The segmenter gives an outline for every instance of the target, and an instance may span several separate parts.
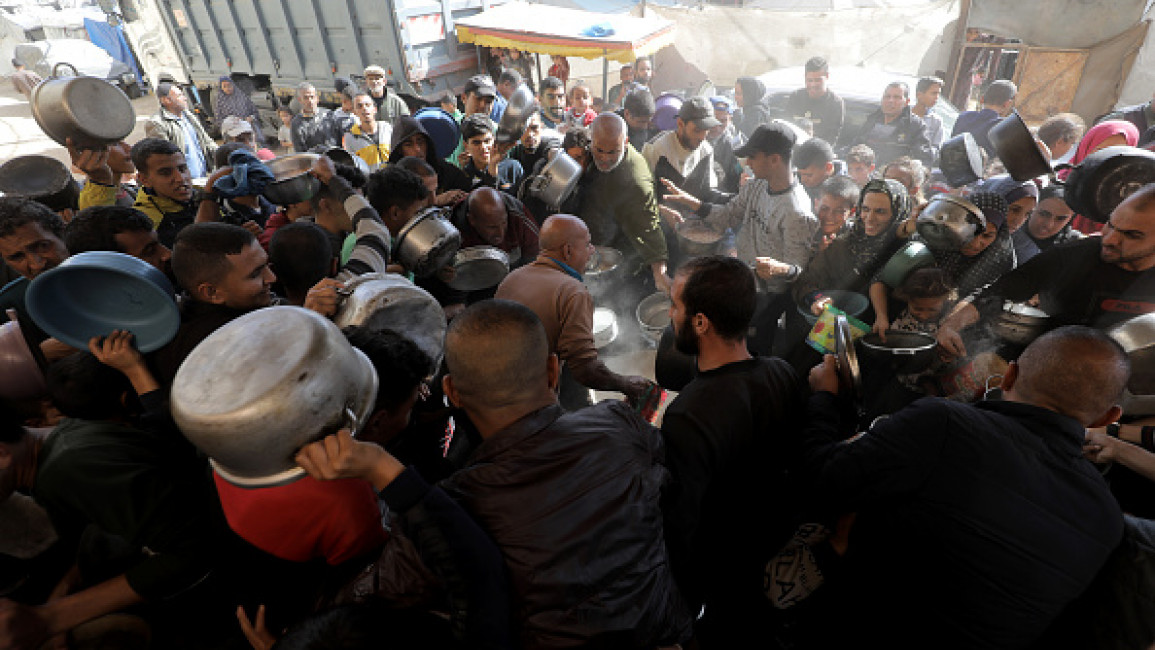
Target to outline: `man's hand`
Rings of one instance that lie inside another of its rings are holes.
[[[821,316],[826,307],[833,304],[832,299],[828,297],[823,297],[816,300],[811,304],[810,309],[811,313],[815,316]]]
[[[109,162],[111,150],[107,147],[96,149],[89,149],[77,150],[71,138],[67,138],[66,142],[72,165],[83,172],[93,182],[105,185],[113,185],[117,182]]]
[[[1120,445],[1131,444],[1108,435],[1105,428],[1095,428],[1087,429],[1083,449],[1084,456],[1093,463],[1100,464],[1107,464],[1116,461]]]
[[[461,190],[453,189],[434,196],[434,205],[440,207],[452,206],[457,204],[468,197],[468,193]]]
[[[404,469],[400,462],[380,446],[355,440],[349,429],[341,429],[337,433],[302,448],[297,454],[295,460],[310,476],[318,480],[331,480],[353,478],[369,480],[378,491],[389,485]]]
[[[277,640],[275,636],[267,629],[265,621],[265,605],[261,604],[258,609],[255,617],[251,624],[243,606],[238,606],[236,612],[237,619],[246,638],[255,650],[270,650]]]
[[[452,282],[456,275],[456,269],[453,265],[443,267],[436,272],[438,279],[445,283]]]
[[[771,257],[755,257],[755,272],[757,276],[763,279],[770,279],[776,276],[788,274],[791,269],[791,265],[778,261]]]
[[[40,343],[41,351],[49,363],[53,362],[68,356],[78,351],[74,348],[54,338],[49,338]]]
[[[332,278],[323,278],[307,292],[303,306],[328,318],[334,317],[339,307],[343,297],[337,291],[344,288],[343,283]]]
[[[322,183],[327,184],[333,177],[336,173],[335,165],[329,157],[325,155],[321,155],[315,162],[310,171],[310,173],[319,179]]]
[[[839,391],[839,381],[837,365],[837,361],[833,354],[825,354],[822,362],[812,368],[809,374],[809,383],[813,392],[828,392],[837,395]]]
[[[946,360],[965,357],[968,354],[960,334],[951,327],[944,325],[940,325],[936,336],[938,344],[940,348],[940,355]]]
[[[696,210],[700,208],[701,202],[695,197],[679,187],[667,178],[661,178],[660,181],[666,189],[666,193],[663,198],[663,201],[682,205],[692,210]]]
[[[465,167],[471,159],[471,157],[469,153],[463,150],[457,156],[457,163],[458,167],[464,169]]]
[[[144,366],[144,359],[140,352],[134,347],[133,342],[134,335],[130,332],[125,330],[115,330],[105,337],[97,336],[91,338],[88,343],[88,349],[100,362],[117,370],[127,375],[135,369]]]
[[[30,607],[16,603],[7,599],[0,599],[0,648],[15,650],[38,650],[49,636],[49,629],[48,624],[38,608]]]
[[[216,181],[231,174],[234,169],[230,166],[225,166],[216,170],[207,178],[205,186],[205,191],[209,196],[205,198],[212,198],[216,195],[212,195]]]
[[[638,400],[652,387],[656,385],[655,382],[640,376],[623,376],[622,381],[621,392],[632,400]]]
[[[263,230],[260,225],[250,219],[241,224],[241,226],[251,233],[255,237],[256,237],[262,234]]]
[[[676,229],[678,225],[686,221],[679,211],[665,205],[659,205],[659,211],[661,215],[672,229]]]

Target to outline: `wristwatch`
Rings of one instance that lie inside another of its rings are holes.
[[[1105,428],[1108,435],[1115,438],[1119,438],[1119,434],[1121,426],[1118,422],[1109,423]]]

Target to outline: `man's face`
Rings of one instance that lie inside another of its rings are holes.
[[[162,103],[168,112],[178,115],[187,110],[187,101],[182,89],[173,85],[168,95],[162,99]]]
[[[404,140],[400,145],[403,156],[409,156],[416,157],[423,160],[426,159],[428,144],[426,137],[420,133],[415,133]]]
[[[298,100],[301,106],[301,112],[305,115],[311,115],[315,114],[318,106],[318,98],[317,91],[312,88],[298,91]]]
[[[908,98],[905,96],[902,88],[898,86],[889,86],[885,91],[881,101],[881,110],[885,117],[892,118],[897,117],[908,103]]]
[[[563,118],[566,105],[566,97],[563,89],[557,88],[545,88],[541,94],[540,101],[543,110],[549,119],[555,122],[559,121]]]
[[[497,90],[504,99],[508,100],[516,89],[516,85],[508,81],[498,82]]]
[[[886,194],[878,192],[869,192],[862,198],[861,213],[858,217],[863,220],[864,230],[867,236],[874,237],[884,232],[891,222],[894,216],[890,199]]]
[[[643,85],[649,85],[652,78],[652,63],[648,60],[641,60],[636,63],[634,73],[634,77],[637,82]]]
[[[920,93],[916,93],[917,102],[928,109],[934,107],[937,103],[941,94],[942,86],[939,84],[933,84],[925,91]]]
[[[692,121],[686,122],[679,118],[677,122],[676,136],[680,145],[685,149],[689,151],[694,151],[698,149],[706,138],[708,130],[701,127],[696,123]]]
[[[191,199],[192,195],[191,175],[182,152],[170,154],[153,154],[147,158],[147,170],[138,171],[138,179],[142,186],[150,188],[157,194],[181,202],[186,202]]]
[[[851,212],[851,206],[844,200],[830,193],[825,193],[818,200],[816,211],[822,232],[827,235],[835,234],[842,228]]]
[[[852,162],[848,164],[848,172],[850,177],[861,187],[865,185],[870,179],[871,174],[874,172],[875,166],[860,162]]]
[[[569,249],[568,264],[575,269],[584,270],[588,265],[590,258],[595,250],[589,230],[585,229],[582,234],[581,237],[567,245]]]
[[[1142,271],[1155,266],[1155,208],[1149,208],[1143,212],[1135,211],[1132,200],[1126,200],[1116,208],[1102,232],[1102,242],[1100,256],[1104,262],[1115,264],[1127,271]]]
[[[470,92],[465,94],[465,115],[480,114],[484,114],[488,115],[494,102],[494,96],[482,95],[475,92]]]
[[[768,154],[764,152],[758,151],[752,153],[747,159],[747,163],[756,178],[765,180],[769,178],[775,166],[776,162],[781,159],[780,156]]]
[[[15,228],[13,234],[0,238],[0,257],[15,271],[26,278],[33,279],[45,271],[52,269],[68,258],[69,254],[62,240],[37,222],[31,222]]]
[[[630,129],[644,130],[649,128],[652,120],[652,115],[648,116],[639,116],[633,115],[627,108],[624,112],[624,118]]]
[[[385,91],[385,77],[378,74],[370,74],[365,76],[366,84],[367,87],[374,95],[379,96]]]
[[[1007,227],[1009,232],[1014,233],[1024,224],[1037,203],[1036,197],[1027,196],[1019,199],[1009,205],[1007,215]]]
[[[809,97],[815,99],[823,97],[827,90],[828,72],[821,71],[805,72],[805,83],[807,92]]]
[[[526,124],[526,128],[520,141],[523,147],[529,151],[535,151],[541,142],[542,123],[540,115],[536,112],[531,115]]]
[[[828,163],[817,163],[808,167],[797,169],[797,174],[799,179],[803,186],[810,188],[816,187],[826,180],[831,175],[832,167],[828,169]]]
[[[494,140],[492,133],[483,133],[474,136],[468,139],[465,144],[465,150],[471,157],[475,165],[480,168],[484,168],[490,162]]]
[[[686,275],[680,273],[675,276],[673,285],[671,289],[671,305],[669,313],[675,336],[675,348],[681,353],[693,356],[698,354],[699,350],[698,338],[693,328],[692,316],[687,313],[683,299]]]
[[[606,133],[596,131],[592,136],[591,151],[596,168],[603,173],[611,172],[620,164],[624,157],[627,138],[624,132],[618,137],[613,137]]]
[[[486,206],[470,210],[468,216],[470,223],[486,243],[492,246],[499,247],[504,243],[508,224],[508,216],[502,206]]]
[[[353,112],[362,123],[374,122],[377,114],[377,108],[375,103],[370,96],[360,95],[353,99]]]
[[[268,257],[263,248],[254,240],[239,253],[226,256],[230,264],[230,269],[216,286],[212,302],[241,310],[250,310],[268,306],[272,299],[270,284],[275,281],[276,277],[268,265]]]
[[[721,123],[718,129],[724,130],[728,127],[731,121],[731,113],[726,109],[714,109],[714,117]]]
[[[1073,211],[1063,200],[1056,198],[1049,198],[1042,201],[1030,214],[1027,227],[1029,234],[1036,239],[1045,240],[1058,234],[1069,222],[1073,216]]]
[[[910,195],[916,193],[915,191],[913,175],[909,172],[899,167],[892,166],[887,169],[884,174],[885,179],[895,180],[904,186]]]
[[[171,250],[158,241],[156,232],[152,230],[146,231],[127,231],[115,234],[114,239],[121,252],[145,261],[163,273],[169,275],[169,264],[171,257]]]
[[[634,70],[632,66],[619,68],[619,78],[622,85],[628,84],[634,81]]]

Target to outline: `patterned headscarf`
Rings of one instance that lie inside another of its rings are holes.
[[[862,205],[866,195],[872,193],[885,194],[890,200],[892,216],[891,222],[883,232],[874,236],[867,236],[863,219],[857,218],[851,231],[846,235],[855,270],[867,277],[873,274],[873,267],[885,261],[882,257],[884,252],[889,252],[888,245],[896,239],[896,230],[901,223],[908,218],[911,211],[911,201],[905,187],[894,179],[872,179],[862,188],[858,205],[858,214],[862,213]]]
[[[971,193],[967,198],[981,210],[988,223],[994,223],[1000,230],[1004,226],[1009,208],[1007,200],[999,193],[985,189]]]

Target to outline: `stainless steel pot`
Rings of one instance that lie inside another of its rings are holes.
[[[669,310],[672,304],[670,297],[662,292],[656,292],[641,300],[636,310],[636,318],[643,336],[654,345],[658,344],[666,327],[671,324]]]
[[[1034,179],[1039,176],[1051,174],[1052,169],[1049,161],[1032,133],[1016,110],[989,129],[988,137],[998,156],[1013,179],[1020,182]]]
[[[349,344],[336,325],[312,311],[287,306],[258,309],[226,324],[200,343],[178,369],[171,391],[172,416],[186,437],[210,458],[215,471],[231,483],[245,487],[280,485],[300,478],[305,473],[293,460],[298,449],[344,426],[355,428],[373,411],[378,383],[376,373],[366,356]]]
[[[1002,312],[991,320],[991,331],[1002,340],[1017,345],[1028,345],[1050,328],[1050,317],[1046,312],[1026,304],[1006,301]]]
[[[616,340],[619,330],[616,316],[612,309],[601,307],[594,309],[592,324],[593,335],[595,347],[599,349],[603,348]]]
[[[557,148],[549,150],[550,161],[545,165],[540,173],[529,181],[528,191],[530,195],[535,197],[552,207],[557,208],[566,200],[576,187],[582,173],[581,165],[561,149]]]
[[[953,187],[962,187],[982,178],[983,169],[980,148],[972,134],[967,131],[944,142],[940,148],[939,161],[939,166],[949,184]]]
[[[131,134],[136,122],[136,115],[130,100],[119,88],[99,78],[78,76],[45,80],[33,89],[30,100],[33,117],[45,134],[63,146],[70,137],[77,148],[101,148],[121,141]]]
[[[1126,416],[1148,416],[1155,415],[1155,312],[1135,317],[1112,328],[1108,333],[1113,338],[1125,349],[1131,361],[1131,375],[1124,393],[1122,405]]]
[[[862,395],[862,384],[860,368],[855,347],[851,328],[848,319],[842,315],[837,315],[835,325],[835,340],[837,367],[839,377],[840,393],[846,395],[849,400],[857,407],[861,405]]]
[[[419,277],[425,277],[450,264],[460,247],[461,241],[461,234],[443,214],[439,208],[428,208],[411,219],[397,234],[395,250],[398,259],[405,268]]]
[[[536,109],[536,102],[532,91],[523,83],[511,94],[496,131],[495,138],[496,142],[501,143],[515,142],[520,140],[525,131],[529,119]]]
[[[602,298],[611,294],[616,284],[624,274],[624,258],[619,250],[609,247],[597,246],[583,273],[583,280],[592,297],[596,299]]]
[[[284,155],[270,161],[266,164],[274,175],[275,180],[267,185],[262,193],[264,197],[274,204],[285,206],[312,200],[321,189],[321,181],[308,172],[320,157],[318,154],[306,152]]]
[[[13,158],[0,165],[0,191],[6,195],[28,197],[48,206],[55,211],[71,208],[76,209],[80,190],[69,169],[64,163],[46,156],[31,154]]]
[[[677,225],[676,232],[682,252],[691,257],[712,255],[716,253],[720,242],[724,234],[699,219],[688,219]]]
[[[364,159],[353,154],[341,147],[333,147],[325,151],[324,155],[337,163],[356,168],[367,176],[372,172]]]
[[[439,364],[442,357],[447,323],[443,308],[431,294],[396,273],[370,273],[355,278],[346,283],[344,290],[348,293],[333,321],[340,328],[355,326],[364,326],[376,331],[390,330],[408,337],[431,358],[435,365]]]
[[[916,230],[929,247],[944,250],[958,250],[986,229],[986,220],[980,208],[967,200],[953,195],[939,194],[932,198],[917,217]]]
[[[474,291],[495,286],[505,278],[509,271],[510,261],[508,255],[499,248],[483,245],[461,249],[456,253],[453,263],[453,278],[446,283],[451,288],[462,291]]]

